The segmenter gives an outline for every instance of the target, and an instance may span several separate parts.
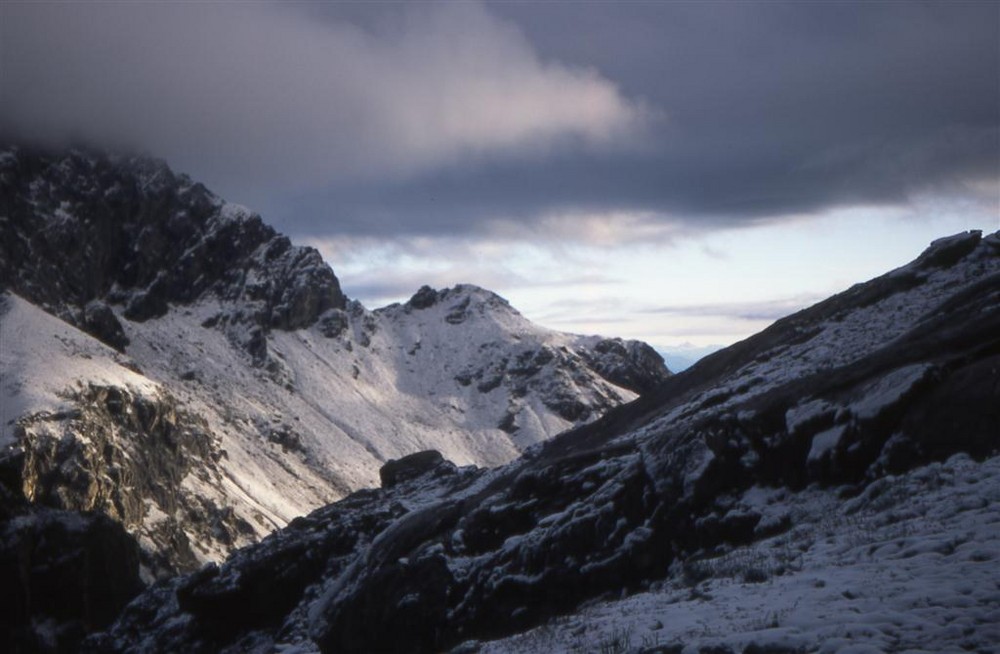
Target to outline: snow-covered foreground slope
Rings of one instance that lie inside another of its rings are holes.
[[[766,652],[994,651],[997,636],[1000,455],[1000,234],[969,233],[936,242],[913,264],[839,294],[707,359],[636,400],[588,424],[529,448],[519,460],[491,470],[457,467],[429,454],[408,458],[387,469],[383,489],[361,491],[313,513],[216,566],[148,590],[126,609],[112,628],[88,641],[89,651],[314,652],[334,653],[523,651]]]
[[[438,291],[423,287],[408,303],[371,311],[344,296],[333,273],[313,249],[296,247],[245,208],[229,204],[155,160],[77,152],[49,155],[10,149],[0,159],[0,306],[0,468],[13,492],[53,508],[101,511],[124,523],[145,546],[149,575],[198,567],[358,488],[377,486],[379,467],[388,460],[433,447],[458,463],[492,467],[514,459],[522,450],[636,397],[669,375],[660,358],[645,343],[562,334],[533,325],[494,293],[469,285]]]
[[[671,577],[625,599],[592,603],[573,615],[556,619],[523,634],[482,644],[481,654],[541,654],[549,652],[654,651],[693,654],[714,647],[713,652],[742,652],[756,645],[758,652],[935,652],[993,652],[1000,642],[1000,459],[995,457],[978,464],[961,453],[942,463],[933,463],[899,476],[888,476],[869,486],[860,496],[844,500],[853,488],[807,489],[797,493],[753,486],[736,499],[733,512],[760,512],[763,522],[794,524],[788,532],[690,561]]]

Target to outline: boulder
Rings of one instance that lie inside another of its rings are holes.
[[[445,460],[439,451],[433,450],[427,450],[408,455],[396,460],[390,460],[380,468],[379,472],[382,488],[390,488],[399,484],[434,472],[447,467],[454,469],[454,465]]]

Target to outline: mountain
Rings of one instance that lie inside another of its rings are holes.
[[[936,241],[914,262],[779,321],[759,334],[715,354],[595,421],[528,448],[518,460],[491,470],[453,464],[434,451],[411,455],[383,467],[382,488],[361,490],[294,522],[224,562],[152,587],[131,603],[110,629],[87,640],[85,651],[114,652],[433,652],[543,652],[585,649],[613,652],[756,652],[993,651],[1000,638],[1000,457],[1000,236],[972,232]]]
[[[669,369],[674,372],[679,372],[692,366],[706,356],[726,347],[721,345],[697,346],[689,343],[685,343],[680,345],[672,347],[661,347],[657,349],[658,353],[662,356]]]
[[[468,284],[442,290],[421,287],[409,302],[371,311],[345,296],[333,271],[314,249],[296,246],[247,209],[228,203],[155,159],[80,151],[49,153],[11,147],[0,152],[0,477],[8,495],[54,511],[98,512],[115,520],[139,540],[143,580],[195,570],[354,490],[379,485],[378,469],[389,460],[432,447],[462,465],[495,466],[516,458],[523,449],[585,422],[659,384],[670,374],[657,354],[642,342],[558,333],[530,323],[498,295]]]

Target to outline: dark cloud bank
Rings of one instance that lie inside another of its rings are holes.
[[[6,4],[3,8],[0,124],[10,133],[49,138],[77,132],[108,140],[121,139],[161,151],[174,163],[267,213],[284,229],[302,234],[429,235],[488,232],[497,220],[528,224],[554,214],[637,212],[690,225],[747,223],[848,205],[897,203],[919,193],[964,193],[1000,176],[1000,5],[991,2],[905,3],[499,3],[487,4],[376,5],[206,6]]]

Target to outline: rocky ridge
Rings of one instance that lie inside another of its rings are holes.
[[[209,295],[222,301],[229,309],[220,318],[221,325],[245,325],[249,329],[232,332],[250,336],[242,344],[260,361],[266,353],[260,350],[260,330],[310,327],[327,310],[344,308],[346,300],[333,273],[315,249],[296,246],[243,207],[228,204],[185,175],[176,175],[161,161],[146,157],[101,155],[80,150],[48,155],[11,148],[0,155],[0,215],[4,236],[0,251],[0,273],[6,288],[119,349],[126,345],[121,325],[109,305],[119,305],[122,317],[137,323],[166,314],[171,304],[190,304]]]

